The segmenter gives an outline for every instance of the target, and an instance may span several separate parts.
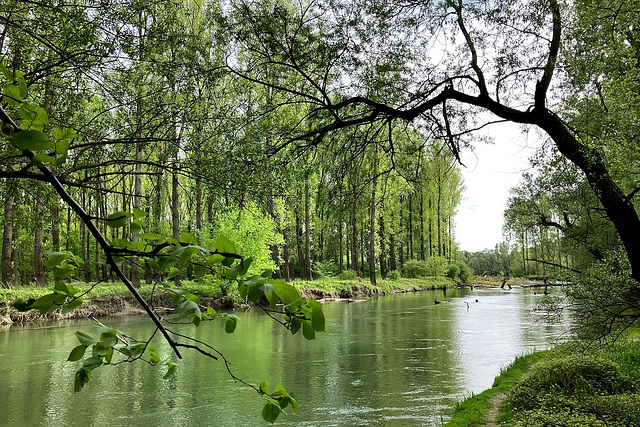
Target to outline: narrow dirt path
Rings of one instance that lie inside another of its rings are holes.
[[[485,427],[494,427],[498,424],[496,423],[498,412],[499,407],[506,398],[506,393],[499,393],[494,396],[490,401],[491,405],[491,409],[487,412],[487,421],[482,425]]]

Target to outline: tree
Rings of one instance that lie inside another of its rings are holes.
[[[601,148],[587,141],[553,100],[566,97],[554,78],[567,62],[561,53],[565,24],[564,11],[556,0],[547,2],[468,4],[462,2],[394,3],[391,7],[383,2],[371,1],[357,14],[340,2],[312,3],[297,11],[276,7],[276,14],[259,3],[252,7],[242,3],[236,5],[235,11],[244,21],[253,23],[250,28],[241,25],[238,40],[244,52],[250,52],[261,67],[232,68],[237,74],[286,93],[297,102],[309,105],[309,114],[291,132],[285,146],[307,140],[318,147],[328,133],[355,127],[376,127],[379,123],[397,120],[430,126],[432,131],[447,141],[452,152],[457,155],[466,134],[474,129],[473,121],[460,116],[464,112],[488,111],[502,121],[508,121],[536,127],[546,133],[560,152],[581,171],[616,229],[629,261],[633,278],[640,281],[640,219],[632,201],[635,192],[626,193],[605,162]],[[298,74],[297,85],[283,86],[263,74],[264,69]],[[447,37],[447,46],[442,53],[446,59],[429,62],[424,46],[443,41]],[[349,75],[349,90],[330,84],[329,77],[337,74]],[[331,7],[331,13],[319,14],[319,9]],[[310,50],[320,51],[321,55],[310,56]]]

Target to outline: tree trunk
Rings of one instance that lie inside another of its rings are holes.
[[[409,215],[408,222],[409,220],[408,229],[409,237],[408,258],[410,259],[414,259],[413,248],[413,226],[412,221],[413,217],[412,208],[412,196],[410,193],[408,203]]]
[[[279,248],[275,243],[270,246],[271,258],[276,267],[273,273],[273,277],[277,279],[282,278],[281,269],[281,262],[279,256]],[[273,198],[270,192],[267,195],[267,210],[269,215],[274,222],[275,226],[275,232],[280,233],[277,215],[276,217],[273,206]]]
[[[338,273],[342,275],[344,265],[343,262],[344,253],[343,252],[343,222],[341,217],[340,217],[338,229],[339,239],[339,259],[338,268],[339,268]]]
[[[381,277],[382,279],[386,279],[387,275],[386,245],[385,238],[384,216],[383,213],[384,209],[381,205],[381,212],[379,218],[379,226],[380,248],[380,257],[379,257]]]
[[[309,183],[309,179],[310,178],[306,177],[305,182],[305,266],[306,274],[305,279],[310,281],[312,280],[311,263],[311,239],[310,216],[310,200]]]
[[[140,143],[135,144],[136,154],[136,160],[134,182],[134,187],[133,208],[140,209],[141,203],[140,204],[141,196],[141,164],[142,156]],[[138,257],[131,257],[131,281],[134,288],[140,288],[140,272],[138,264]],[[138,242],[139,240],[138,231],[132,233],[132,242]]]
[[[34,242],[34,273],[36,285],[41,287],[46,285],[45,276],[45,269],[43,261],[43,244],[42,217],[42,194],[36,188],[34,213],[35,215]]]
[[[14,283],[13,274],[13,268],[11,262],[12,258],[14,211],[14,197],[13,192],[15,187],[13,187],[8,189],[8,195],[5,201],[4,208],[4,224],[2,250],[2,286],[9,289]]]
[[[358,244],[356,218],[356,200],[355,197],[352,204],[352,208],[350,213],[351,231],[351,267],[354,271],[358,272]]]
[[[179,198],[178,194],[179,184],[177,173],[175,170],[172,173],[172,190],[171,199],[172,221],[173,236],[176,240],[180,241],[180,227],[179,204]],[[181,282],[181,273],[178,273],[174,279],[175,286],[179,286]],[[181,267],[179,262],[179,260],[177,266],[180,270]]]
[[[420,198],[419,202],[420,214],[420,258],[423,262],[425,259],[425,252],[424,229],[424,220],[423,197],[423,193],[424,192],[420,191]]]
[[[371,200],[370,207],[369,241],[369,275],[371,284],[375,286],[376,284],[375,252],[375,230],[376,200],[376,196],[377,178],[374,177],[372,184]]]
[[[304,280],[307,276],[305,271],[304,252],[302,245],[302,228],[299,215],[296,208],[295,214],[296,232],[296,239],[298,256],[299,272],[300,277]]]

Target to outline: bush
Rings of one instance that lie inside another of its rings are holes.
[[[314,262],[313,267],[314,272],[319,278],[330,277],[334,277],[338,275],[338,267],[334,260],[323,262]]]
[[[427,277],[429,272],[427,265],[424,261],[413,260],[409,260],[404,263],[403,269],[403,273],[404,277],[409,278],[420,278]]]
[[[460,269],[459,276],[459,280],[463,282],[464,283],[468,283],[468,282],[473,274],[473,270],[468,265],[463,262],[457,262],[456,264],[459,268]]]
[[[451,279],[456,280],[459,278],[460,271],[460,267],[456,264],[452,264],[447,267],[446,276]]]
[[[352,280],[357,278],[357,272],[354,270],[350,269],[346,269],[338,276],[343,280]]]
[[[393,271],[389,271],[387,275],[387,279],[394,281],[395,281],[399,280],[401,275],[399,271],[397,270],[391,270]]]
[[[447,264],[447,259],[443,257],[436,256],[434,257],[430,257],[426,260],[426,264],[428,273],[427,275],[435,277],[440,277],[445,275]]]
[[[579,395],[593,394],[598,395],[607,395],[633,389],[633,383],[623,374],[617,364],[608,360],[595,358],[579,355],[573,355],[542,363],[536,366],[531,373],[514,391],[508,400],[509,405],[520,410],[533,410],[539,407],[544,403],[548,405],[550,401],[563,406],[564,400]]]

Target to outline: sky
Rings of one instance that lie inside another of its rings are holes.
[[[524,134],[519,125],[511,123],[501,123],[490,126],[484,135],[491,137],[493,144],[482,142],[475,143],[474,153],[467,149],[461,153],[461,161],[467,167],[461,167],[466,188],[462,196],[462,200],[455,218],[456,228],[456,239],[461,250],[478,251],[485,249],[493,249],[497,243],[503,241],[503,214],[509,195],[509,189],[517,184],[522,173],[529,170],[529,158],[541,144],[539,136],[533,131]]]

